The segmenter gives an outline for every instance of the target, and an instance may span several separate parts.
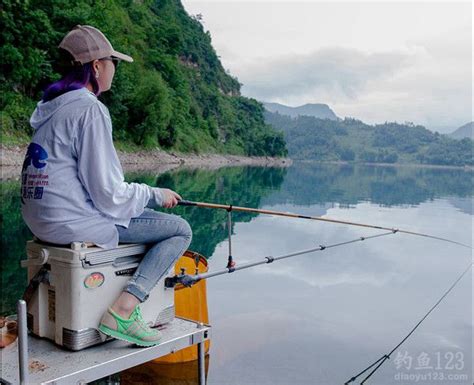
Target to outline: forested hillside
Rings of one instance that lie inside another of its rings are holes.
[[[1,96],[2,143],[26,143],[31,133],[28,119],[45,86],[58,78],[54,63],[58,56],[57,46],[65,34],[77,24],[87,24],[95,26],[104,32],[116,50],[130,54],[135,60],[134,64],[124,63],[118,68],[111,92],[100,97],[109,108],[113,119],[115,140],[124,148],[149,148],[158,146],[188,152],[221,152],[252,155],[286,155],[284,138],[264,122],[262,105],[255,100],[241,97],[239,81],[224,70],[211,44],[211,37],[202,27],[199,16],[188,16],[179,0],[78,0],[73,2],[65,0],[33,0],[27,1],[3,0],[2,5],[2,45],[0,54],[2,69],[0,90]]]
[[[339,121],[303,116],[294,119],[290,117],[266,111],[265,115],[267,122],[284,133],[287,143],[289,156],[294,159],[311,159],[323,161],[350,161],[372,163],[414,163],[455,166],[473,165],[473,141],[469,139],[456,140],[444,135],[434,133],[419,125],[391,123],[368,125],[359,120],[348,118]]]

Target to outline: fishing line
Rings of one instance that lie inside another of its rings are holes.
[[[390,359],[391,355],[408,339],[421,324],[429,315],[442,301],[454,288],[459,282],[471,269],[474,264],[471,262],[458,278],[454,282],[444,294],[440,298],[421,319],[410,331],[390,352],[384,355],[362,371],[354,376],[343,384],[346,385],[356,380],[359,377],[375,366],[375,368],[362,380],[361,385],[365,383],[383,364],[386,360]]]

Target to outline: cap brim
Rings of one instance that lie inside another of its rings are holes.
[[[115,57],[121,60],[128,62],[133,62],[133,58],[125,54],[115,51],[113,51],[111,55],[113,57]]]

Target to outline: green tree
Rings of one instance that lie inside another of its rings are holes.
[[[112,90],[100,96],[110,110],[114,127],[114,139],[144,147],[158,146],[186,152],[225,152],[239,154],[268,155],[280,156],[287,152],[279,134],[264,123],[262,106],[254,100],[240,96],[240,82],[225,71],[212,45],[209,32],[205,32],[199,17],[189,17],[179,0],[148,0],[142,1],[120,0],[80,0],[73,2],[62,0],[5,0],[2,4],[2,44],[0,59],[3,69],[0,88],[3,96],[0,107],[3,140],[9,143],[17,142],[26,143],[31,132],[28,123],[29,117],[45,86],[59,77],[55,64],[58,54],[57,47],[65,34],[77,24],[91,24],[103,31],[117,50],[129,53],[135,59],[134,63],[121,65],[116,72]],[[257,144],[248,145],[250,141]]]

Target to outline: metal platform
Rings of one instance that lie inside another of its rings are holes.
[[[2,370],[0,376],[2,384],[46,384],[63,385],[84,384],[122,371],[187,347],[198,344],[199,370],[199,383],[204,385],[204,341],[210,338],[210,326],[179,318],[177,318],[162,330],[163,340],[159,345],[146,348],[140,348],[121,341],[115,340],[77,352],[66,351],[49,341],[31,336],[27,336],[28,352],[28,362],[29,370],[20,374],[20,363],[22,359],[18,348],[23,344],[20,334],[16,342],[1,350],[1,364]]]

